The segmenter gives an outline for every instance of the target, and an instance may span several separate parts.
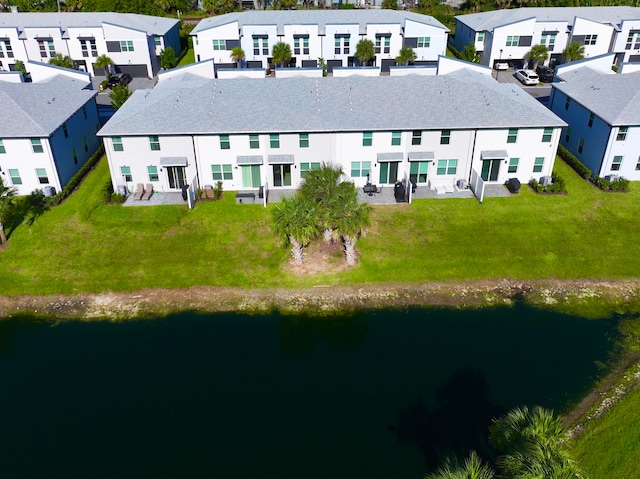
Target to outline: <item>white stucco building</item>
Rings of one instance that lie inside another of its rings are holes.
[[[222,181],[225,190],[256,190],[265,184],[271,189],[289,189],[298,187],[307,172],[325,162],[339,166],[357,186],[362,186],[369,180],[383,186],[411,178],[421,187],[453,186],[459,180],[469,181],[473,169],[488,182],[501,184],[511,177],[524,182],[551,174],[561,129],[566,124],[516,85],[499,84],[490,75],[467,69],[450,67],[451,73],[435,76],[294,78],[213,80],[189,73],[171,75],[159,81],[153,90],[137,91],[98,133],[104,140],[114,187],[126,184],[131,192],[137,183],[152,183],[157,191],[176,191],[184,184],[195,180],[200,188]]]
[[[516,65],[522,65],[524,58],[534,44],[546,45],[549,51],[551,64],[559,61],[566,46],[574,41],[584,45],[585,57],[589,58],[610,52],[615,53],[614,63],[618,65],[623,62],[640,62],[640,8],[620,6],[596,7],[541,7],[498,10],[465,15],[456,16],[456,31],[453,45],[460,51],[473,42],[477,51],[481,53],[481,63],[492,66],[499,60],[508,61]]]
[[[612,175],[621,176],[630,180],[640,180],[640,71],[618,74],[599,68],[595,61],[585,61],[568,64],[558,75],[560,82],[554,83],[549,101],[550,109],[569,124],[562,133],[561,144],[592,170],[593,176],[607,177]]]
[[[439,55],[445,55],[448,29],[432,17],[403,11],[364,9],[352,10],[295,10],[291,11],[277,10],[231,13],[202,20],[192,32],[196,62],[213,58],[218,66],[226,68],[235,66],[230,57],[231,50],[239,45],[245,52],[244,66],[251,68],[265,68],[271,63],[272,49],[277,42],[290,44],[292,55],[291,66],[302,67],[316,67],[319,58],[324,58],[331,72],[333,67],[350,66],[359,63],[354,57],[357,43],[362,39],[369,39],[374,43],[376,50],[375,64],[386,71],[394,64],[401,48],[406,45],[413,48],[417,56],[416,64],[436,64]]]
[[[0,73],[0,102],[3,119],[0,123],[0,174],[5,185],[15,187],[19,195],[26,195],[37,189],[42,190],[46,187],[54,187],[56,192],[60,191],[72,177],[99,147],[99,141],[96,134],[100,126],[95,98],[97,92],[86,88],[90,83],[66,75],[49,76],[39,71],[40,80],[32,83],[13,82],[19,73]],[[9,81],[2,81],[4,74]]]
[[[103,75],[103,69],[95,69],[94,64],[97,57],[105,54],[113,60],[117,71],[126,72],[135,77],[153,77],[160,67],[157,56],[164,48],[171,46],[178,56],[180,52],[178,21],[174,19],[134,14],[106,12],[68,12],[64,13],[0,13],[0,69],[11,70],[17,60],[46,62],[57,53],[71,57],[77,69],[88,72],[92,75]]]

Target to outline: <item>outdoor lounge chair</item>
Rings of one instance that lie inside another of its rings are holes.
[[[134,196],[134,200],[141,200],[145,192],[144,189],[143,184],[139,183],[138,182],[136,189],[136,191]]]
[[[144,193],[140,199],[149,201],[153,193],[153,185],[150,183],[149,182],[146,186]]]

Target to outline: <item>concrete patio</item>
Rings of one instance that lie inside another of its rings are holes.
[[[187,201],[183,200],[181,192],[154,192],[149,200],[138,200],[134,199],[134,194],[130,194],[123,205],[126,206],[146,206],[169,205],[183,205],[188,206]]]

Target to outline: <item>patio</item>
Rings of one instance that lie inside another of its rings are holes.
[[[126,206],[146,206],[169,205],[187,205],[187,201],[183,200],[181,192],[155,192],[155,191],[149,200],[138,200],[134,199],[134,195],[130,194],[123,205]]]

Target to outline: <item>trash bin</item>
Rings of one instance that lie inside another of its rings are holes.
[[[401,182],[397,182],[394,186],[394,196],[396,200],[396,202],[405,202],[405,188],[403,183]]]
[[[520,181],[516,178],[510,178],[507,183],[507,186],[510,192],[514,194],[518,193],[521,186],[521,185]]]

